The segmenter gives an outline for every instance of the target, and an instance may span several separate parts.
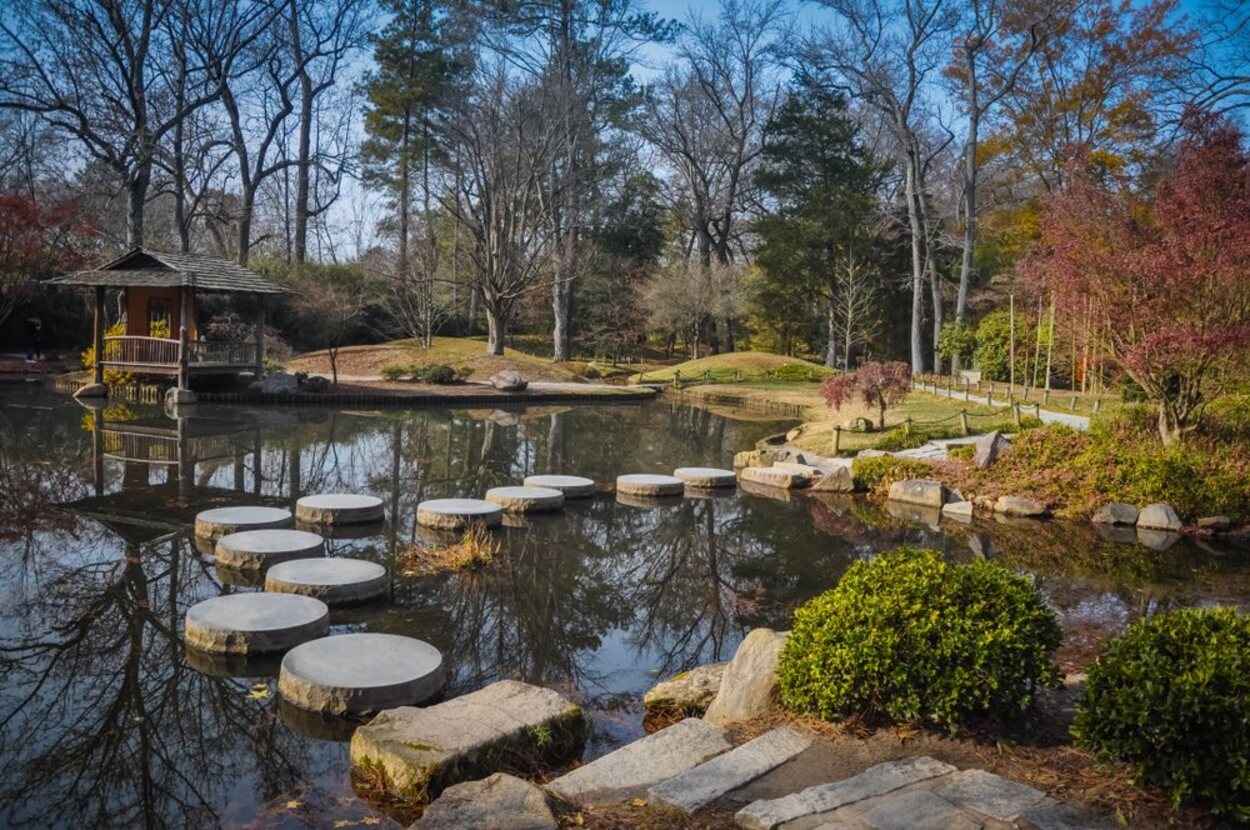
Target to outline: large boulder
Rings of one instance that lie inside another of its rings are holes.
[[[765,628],[759,628],[750,632],[738,647],[733,659],[724,671],[718,692],[705,713],[704,719],[711,723],[721,725],[747,720],[768,713],[774,706],[778,691],[777,668],[780,651],[790,632],[779,632]]]
[[[1147,506],[1141,510],[1137,520],[1137,528],[1175,531],[1181,529],[1183,523],[1174,509],[1166,503],[1154,503]]]
[[[1137,523],[1139,516],[1138,508],[1134,505],[1121,502],[1111,502],[1098,509],[1090,519],[1094,524],[1117,525],[1124,525],[1131,526]]]
[[[496,773],[482,780],[461,783],[448,788],[425,811],[421,819],[412,824],[409,830],[463,830],[467,828],[488,828],[492,830],[557,830],[558,825],[542,790],[533,784],[504,773]]]
[[[645,694],[643,702],[646,713],[650,715],[670,715],[687,716],[703,714],[719,691],[727,662],[721,662],[696,667],[657,684]]]
[[[581,708],[554,691],[507,679],[468,694],[426,708],[402,707],[386,710],[354,732],[349,746],[353,777],[375,791],[393,797],[420,802],[461,781],[498,771],[502,767],[560,765],[580,753],[584,743],[586,724]]]
[[[1007,516],[1031,518],[1042,518],[1049,514],[1048,508],[1040,502],[1015,496],[1003,495],[998,498],[994,505],[995,512]]]
[[[299,391],[299,380],[295,375],[279,372],[265,375],[253,385],[260,393],[269,395],[294,394]]]
[[[740,469],[745,467],[766,466],[770,463],[766,460],[764,452],[760,450],[745,450],[735,454],[733,462],[734,469]]]
[[[516,370],[508,369],[504,369],[491,376],[489,380],[492,386],[502,391],[522,391],[527,388],[528,382]]]
[[[856,488],[849,466],[841,465],[829,470],[812,484],[810,490],[814,492],[854,492]]]
[[[1010,448],[1010,442],[998,431],[994,431],[976,439],[973,460],[977,467],[985,469],[993,465],[1002,454]]]
[[[890,500],[902,502],[940,510],[947,501],[948,492],[944,485],[938,481],[925,479],[906,479],[892,483],[888,496]]]

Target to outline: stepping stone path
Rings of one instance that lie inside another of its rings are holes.
[[[425,526],[440,529],[460,530],[473,523],[478,523],[488,527],[496,527],[501,523],[503,510],[499,505],[485,500],[460,498],[450,498],[424,501],[419,504],[417,510],[418,523]]]
[[[264,586],[266,592],[294,594],[315,597],[330,606],[336,606],[368,601],[384,595],[389,590],[389,580],[385,569],[382,565],[364,560],[344,558],[308,558],[279,563],[268,570]]]
[[[801,734],[787,727],[781,727],[771,731],[651,788],[649,792],[650,797],[689,814],[727,793],[756,779],[798,755],[813,743],[812,737]]]
[[[302,497],[297,501],[295,515],[299,521],[308,524],[321,526],[355,524],[369,524],[381,522],[386,518],[382,499],[374,496],[354,494],[319,494]]]
[[[504,773],[496,773],[482,780],[462,783],[450,787],[424,811],[423,816],[411,826],[408,830],[467,830],[471,828],[488,828],[492,830],[558,830],[558,825],[542,790],[533,784]]]
[[[195,522],[195,536],[211,539],[247,530],[290,527],[292,523],[292,514],[287,509],[258,506],[242,506],[210,509],[197,514]]]
[[[438,694],[446,683],[442,653],[432,645],[417,639],[386,633],[350,633],[326,637],[302,644],[290,650],[283,659],[279,679],[279,691],[285,700],[303,709],[334,715],[358,715],[398,706],[419,704]]]
[[[279,652],[326,634],[329,626],[329,610],[325,603],[315,598],[287,594],[247,593],[221,596],[197,603],[187,611],[185,622],[185,641],[188,646],[212,653],[251,654]]]
[[[586,498],[594,495],[594,480],[587,478],[568,475],[536,475],[526,477],[523,482],[524,486],[548,488],[561,491],[566,499]]]
[[[702,467],[684,467],[673,470],[674,477],[682,480],[689,487],[706,489],[735,487],[737,482],[737,474],[730,470]]]
[[[506,513],[519,513],[551,512],[560,509],[564,501],[564,494],[558,489],[528,486],[508,486],[489,489],[485,494],[485,500],[500,505]]]
[[[493,773],[507,760],[532,759],[534,766],[562,763],[580,754],[585,738],[586,724],[581,708],[556,692],[516,681],[504,680],[472,693],[425,708],[405,707],[384,710],[369,723],[357,729],[351,740],[350,755],[354,776],[387,795],[424,802],[450,785],[472,777]]]
[[[787,490],[803,486],[808,482],[808,478],[796,472],[770,467],[746,467],[740,471],[739,475],[742,481]]]
[[[551,782],[548,789],[565,800],[588,804],[604,804],[615,803],[646,795],[648,789],[694,768],[710,758],[729,750],[732,746],[724,729],[697,718],[688,718],[603,756]]]
[[[243,571],[259,571],[281,562],[324,556],[324,538],[318,534],[305,531],[285,529],[265,529],[244,531],[228,534],[217,540],[215,548],[215,561],[218,566]]]
[[[685,483],[679,478],[664,475],[642,474],[630,474],[616,477],[616,493],[625,495],[655,497],[670,496],[679,496],[684,493]]]

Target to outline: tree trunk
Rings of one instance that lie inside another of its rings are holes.
[[[506,322],[499,313],[488,304],[485,307],[488,330],[488,337],[486,349],[487,354],[494,355],[504,355],[504,340],[506,333]]]
[[[826,356],[824,363],[828,368],[837,368],[837,341],[836,312],[833,280],[830,279],[830,294],[828,301],[826,318],[827,330]]]
[[[128,242],[131,247],[142,247],[145,241],[144,212],[151,175],[151,160],[137,164],[128,184]]]
[[[572,297],[572,275],[569,270],[571,253],[567,252],[559,257],[556,267],[556,275],[552,286],[553,336],[553,360],[558,362],[570,360],[570,332]]]
[[[908,149],[905,167],[905,190],[911,239],[912,269],[912,308],[910,338],[911,365],[913,374],[924,373],[925,364],[922,327],[923,323],[924,243],[924,232],[918,203],[917,178],[919,161],[918,148],[912,147]]]
[[[294,227],[293,258],[298,273],[305,260],[307,248],[307,228],[309,217],[311,150],[311,130],[313,115],[313,83],[305,65],[299,69],[300,95],[300,107],[296,167],[296,194],[294,208]],[[298,63],[302,64],[305,58],[302,43],[299,21],[299,7],[296,0],[290,0],[288,22],[294,59]]]
[[[967,135],[964,150],[964,167],[963,196],[965,216],[959,285],[956,300],[954,321],[956,326],[964,326],[972,275],[976,233],[976,190],[978,171],[976,154],[979,141],[979,107],[975,51],[968,50],[967,64],[968,74],[968,116]],[[952,357],[952,374],[957,374],[962,364],[961,355],[957,354]]]

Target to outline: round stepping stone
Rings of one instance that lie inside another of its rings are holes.
[[[485,495],[485,500],[498,504],[507,512],[520,513],[547,512],[557,510],[562,506],[564,499],[563,493],[557,489],[529,486],[507,486],[489,489]]]
[[[287,594],[243,593],[217,597],[197,603],[186,612],[185,639],[188,646],[213,653],[250,654],[278,652],[326,634],[329,626],[329,609],[325,603],[316,598]]]
[[[480,523],[488,527],[498,526],[501,522],[503,510],[499,505],[488,501],[476,499],[451,498],[424,501],[417,505],[417,520],[419,524],[435,528],[456,530],[461,529],[472,523]]]
[[[216,539],[222,536],[246,530],[290,527],[292,523],[292,514],[287,509],[258,506],[241,506],[210,509],[197,514],[195,522],[195,535],[212,539]]]
[[[279,693],[288,701],[304,709],[336,715],[356,715],[424,702],[442,691],[445,679],[442,653],[433,646],[418,639],[383,633],[349,633],[312,641],[292,649],[283,659],[279,679]]]
[[[668,496],[683,495],[685,484],[681,479],[671,476],[647,474],[620,475],[616,480],[616,490],[618,494],[622,493],[635,496]]]
[[[673,476],[681,480],[691,487],[706,489],[736,487],[737,477],[733,471],[723,469],[703,467],[682,467],[674,470]]]
[[[296,518],[302,522],[314,525],[359,524],[377,523],[384,519],[384,507],[382,499],[374,496],[354,494],[320,494],[301,497],[296,504]]]
[[[562,492],[565,499],[584,498],[594,496],[595,482],[591,479],[578,476],[564,475],[537,475],[526,477],[523,482],[524,486],[548,488]]]
[[[218,566],[238,570],[260,570],[285,561],[324,556],[324,539],[318,534],[306,531],[286,529],[263,529],[237,532],[223,536],[216,541],[215,559]]]
[[[317,598],[331,606],[363,602],[385,594],[389,586],[386,570],[382,565],[364,560],[344,558],[310,558],[279,563],[270,568],[266,575],[265,591],[277,593],[298,594]]]

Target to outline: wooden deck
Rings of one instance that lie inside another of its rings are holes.
[[[139,336],[113,336],[104,338],[102,366],[110,370],[141,374],[178,375],[183,369],[181,347],[179,339]],[[186,345],[185,368],[186,374],[228,374],[255,370],[257,349],[254,341],[221,342],[191,341]]]

